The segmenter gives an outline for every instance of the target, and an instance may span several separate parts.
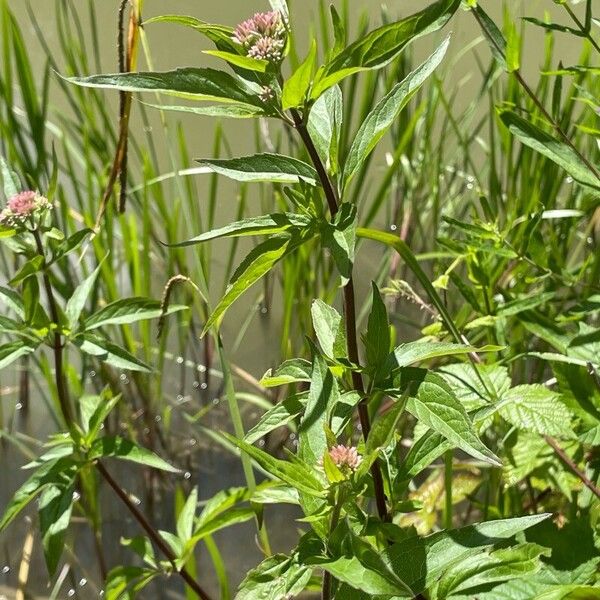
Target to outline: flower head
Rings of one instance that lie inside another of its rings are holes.
[[[233,40],[244,47],[248,57],[277,62],[282,60],[287,34],[286,26],[280,12],[276,11],[257,13],[251,18],[238,25],[234,31]]]
[[[355,471],[362,461],[362,457],[358,453],[356,447],[342,445],[338,445],[332,447],[328,452],[335,465],[341,470],[348,469]]]
[[[29,218],[50,209],[51,205],[47,198],[34,191],[29,190],[21,192],[10,197],[5,208],[0,213],[0,224],[11,226],[13,227],[21,225]]]

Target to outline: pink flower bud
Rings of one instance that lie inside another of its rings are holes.
[[[287,34],[286,26],[281,15],[277,10],[264,13],[257,13],[251,18],[238,25],[234,31],[233,40],[243,46],[248,56],[252,58],[267,60],[271,62],[280,62],[283,57]]]
[[[348,468],[353,471],[357,469],[363,459],[358,453],[356,448],[354,447],[342,445],[338,445],[333,447],[329,450],[329,454],[335,465],[341,469]]]
[[[50,202],[43,196],[34,191],[28,190],[19,193],[9,198],[7,205],[0,213],[0,224],[7,225],[13,227],[21,225],[30,217],[40,214],[51,207]]]

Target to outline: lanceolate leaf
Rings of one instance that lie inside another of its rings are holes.
[[[407,404],[407,410],[421,422],[441,434],[452,443],[474,457],[497,466],[501,464],[499,459],[482,442],[477,435],[463,405],[455,396],[444,380],[434,373],[427,373],[419,383],[418,391],[415,397],[409,397]]]
[[[46,562],[50,576],[54,576],[63,550],[66,531],[70,521],[73,503],[74,485],[74,472],[66,472],[63,476],[64,481],[57,485],[53,485],[44,489],[39,499],[39,509],[40,527]]]
[[[115,458],[144,465],[153,468],[173,473],[178,473],[181,471],[171,465],[154,453],[140,446],[129,440],[115,436],[106,436],[96,440],[93,444],[88,456],[89,460],[95,460],[105,458]]]
[[[265,115],[264,109],[254,106],[246,104],[232,103],[203,106],[173,105],[162,105],[143,102],[143,104],[162,111],[183,112],[195,114],[203,116],[235,118],[243,119],[256,117]]]
[[[344,356],[346,355],[346,341],[341,316],[336,309],[318,299],[313,302],[311,309],[311,314],[316,336],[323,351],[328,357],[333,358]]]
[[[564,169],[574,180],[583,185],[595,189],[596,191],[600,190],[600,179],[595,175],[570,146],[547,133],[532,123],[526,120],[509,110],[502,110],[500,114],[500,118],[513,134],[525,145],[539,152]]]
[[[349,75],[364,70],[381,68],[387,64],[411,42],[421,36],[439,29],[443,27],[460,6],[461,0],[439,0],[418,13],[412,15],[400,21],[386,25],[375,30],[362,37],[344,50],[322,69],[318,75],[312,93],[312,98],[317,98],[327,89]]]
[[[204,327],[203,335],[207,333],[213,325],[217,324],[231,305],[250,287],[274,267],[277,262],[297,248],[304,240],[299,236],[274,236],[254,248],[239,266],[233,276],[225,294],[216,307]]]
[[[438,67],[446,53],[450,40],[449,36],[424,63],[393,88],[373,109],[361,126],[350,149],[344,169],[343,178],[343,185],[346,186],[373,150],[403,109],[425,81],[434,71]]]
[[[86,319],[84,323],[84,330],[89,331],[101,327],[109,325],[117,325],[130,324],[138,321],[158,318],[162,315],[162,310],[161,302],[145,298],[134,297],[118,300],[104,307]],[[166,314],[170,314],[178,311],[185,310],[187,307],[179,305],[171,305],[166,310]]]
[[[89,334],[85,334],[74,339],[74,343],[79,346],[80,350],[85,353],[96,357],[101,361],[105,362],[117,368],[145,372],[151,372],[152,368],[123,348],[115,344],[100,336],[96,336]]]
[[[259,440],[263,436],[280,427],[284,426],[300,415],[304,409],[306,403],[305,398],[301,400],[298,396],[290,396],[265,413],[254,427],[248,431],[245,437],[245,441],[252,444]]]
[[[310,362],[304,359],[290,359],[282,364],[274,372],[271,370],[267,371],[259,383],[266,388],[280,386],[292,383],[303,382],[308,382],[311,378],[312,367]]]
[[[245,104],[257,107],[263,106],[261,100],[244,86],[242,82],[228,73],[208,68],[188,67],[166,72],[137,72],[116,74],[96,75],[85,77],[69,77],[67,81],[83,87],[110,89],[132,92],[157,92],[188,99],[217,102]]]
[[[416,363],[440,357],[460,355],[464,355],[475,352],[486,352],[497,351],[503,348],[496,346],[486,346],[481,348],[477,348],[472,346],[447,342],[421,342],[417,341],[403,344],[395,348],[391,360],[393,363],[394,367],[404,367],[412,365]]]
[[[294,158],[275,154],[264,153],[246,157],[230,159],[204,159],[197,161],[215,172],[237,181],[248,182],[261,182],[296,183],[303,181],[313,186],[317,184],[317,174],[313,167],[304,162]]]
[[[376,284],[372,282],[372,302],[365,339],[367,362],[370,369],[376,371],[389,354],[391,341],[388,317],[386,308]]]
[[[415,594],[421,593],[439,579],[452,565],[457,564],[471,556],[479,555],[483,549],[509,539],[548,518],[551,514],[541,514],[532,516],[486,522],[448,531],[442,531],[423,538],[416,536],[392,545],[384,554],[386,560],[390,562],[394,573],[409,585]]]
[[[338,156],[340,135],[343,122],[343,100],[340,86],[334,86],[321,95],[311,107],[307,125],[308,130],[322,160],[328,167],[332,173],[338,173]]]
[[[69,323],[69,328],[74,329],[78,324],[79,318],[87,300],[92,290],[100,270],[101,264],[74,290],[73,294],[67,303],[65,313]]]
[[[19,358],[35,351],[35,347],[22,341],[16,341],[0,346],[0,371],[14,362]]]
[[[316,41],[313,39],[309,52],[305,60],[284,84],[282,94],[282,106],[283,110],[302,106],[312,80],[312,76],[316,61],[317,53]]]
[[[265,452],[253,446],[226,433],[221,433],[227,440],[245,452],[272,476],[278,478],[299,491],[305,494],[316,497],[325,497],[326,493],[323,488],[322,484],[316,477],[308,466],[299,461],[289,462],[277,459]]]
[[[311,222],[310,217],[303,215],[292,213],[275,213],[273,214],[250,218],[231,223],[223,227],[206,232],[188,240],[170,245],[173,247],[182,247],[200,243],[215,239],[224,238],[258,235],[266,235],[282,233],[293,227],[297,227],[304,228],[309,226]]]

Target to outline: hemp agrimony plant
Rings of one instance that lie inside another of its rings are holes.
[[[225,292],[206,318],[202,335],[213,335],[223,358],[219,328],[233,302],[295,252],[308,250],[333,261],[338,276],[341,311],[317,298],[311,308],[313,332],[307,338],[308,357],[291,358],[262,377],[263,388],[284,388],[283,399],[265,412],[249,431],[243,432],[234,399],[230,405],[237,435],[220,433],[221,441],[240,450],[246,467],[246,487],[220,492],[199,511],[197,490],[192,491],[180,510],[175,534],[156,530],[111,476],[104,461],[114,457],[173,472],[165,461],[131,441],[105,433],[103,424],[119,400],[107,386],[100,395],[71,398],[64,372],[68,352],[81,352],[120,369],[147,370],[151,368],[109,338],[110,327],[167,315],[185,308],[140,297],[119,300],[88,314],[86,307],[101,265],[79,284],[63,308],[57,301],[52,266],[80,248],[91,232],[84,230],[67,239],[51,223],[52,184],[45,197],[24,190],[6,165],[3,174],[8,205],[2,214],[3,238],[26,261],[1,294],[16,316],[1,318],[2,329],[17,340],[0,348],[0,368],[47,345],[53,354],[56,397],[67,433],[51,438],[47,452],[30,465],[34,473],[15,496],[0,524],[4,529],[34,497],[39,496],[40,525],[50,574],[56,570],[73,507],[75,487],[84,491],[78,510],[90,510],[85,501],[102,477],[137,520],[146,536],[124,541],[139,558],[135,567],[118,567],[107,575],[106,598],[132,598],[155,578],[179,574],[193,597],[210,598],[193,566],[196,546],[220,528],[254,519],[264,560],[242,580],[236,599],[283,600],[316,589],[324,600],[416,598],[596,598],[594,563],[574,575],[557,574],[545,561],[552,552],[542,539],[527,536],[550,517],[549,513],[477,510],[482,522],[460,526],[453,508],[475,490],[482,473],[491,481],[501,466],[499,451],[545,437],[567,465],[577,450],[566,454],[555,438],[576,441],[570,410],[549,387],[537,384],[512,385],[505,366],[494,361],[504,348],[496,344],[473,346],[457,326],[439,292],[453,269],[434,285],[407,244],[398,235],[359,226],[361,204],[351,192],[377,146],[421,88],[443,62],[451,39],[448,35],[422,64],[393,85],[361,122],[346,152],[340,142],[346,135],[344,82],[362,72],[382,70],[418,39],[443,29],[461,7],[461,0],[439,0],[408,17],[381,26],[351,41],[337,10],[330,8],[334,45],[322,48],[313,40],[303,60],[289,60],[298,36],[284,0],[272,0],[270,12],[259,12],[236,27],[206,23],[197,18],[168,15],[146,20],[144,27],[160,23],[189,27],[215,44],[207,54],[225,63],[222,70],[192,66],[168,72],[127,72],[69,79],[79,86],[161,94],[203,102],[167,108],[222,118],[268,119],[288,135],[291,151],[198,161],[206,170],[239,182],[271,184],[282,211],[231,222],[172,245],[177,249],[223,238],[254,237],[257,242],[236,269]],[[429,334],[414,342],[397,343],[381,289],[372,283],[366,327],[359,326],[355,281],[376,278],[355,268],[356,251],[370,241],[396,252],[421,285],[437,318]],[[523,143],[552,158],[584,186],[599,189],[597,174],[586,170],[576,151],[549,143],[540,150],[545,134],[506,108],[499,117]],[[299,506],[299,543],[287,554],[271,554],[262,506],[281,502]],[[505,70],[518,73],[513,39],[506,40],[477,3],[468,2]],[[284,425],[297,432],[297,450],[276,458],[254,443]],[[472,226],[468,243],[501,243],[497,229]],[[457,248],[453,247],[476,275],[479,248]],[[413,441],[404,449],[400,423],[415,422]],[[596,484],[584,475],[589,494],[587,508],[598,494]],[[252,470],[259,466],[268,480],[256,486]],[[440,512],[446,528],[430,534]],[[452,475],[457,461],[464,465],[460,481]],[[499,421],[508,428],[503,437],[496,434]],[[523,440],[509,440],[517,429]]]

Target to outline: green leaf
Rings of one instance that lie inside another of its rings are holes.
[[[346,284],[352,275],[352,271],[355,255],[356,228],[357,226],[357,211],[356,206],[348,202],[346,202],[341,205],[333,223],[327,222],[322,225],[321,232],[323,246],[330,250],[337,268],[342,278],[342,283]]]
[[[156,577],[161,573],[155,569],[149,569],[141,567],[127,566],[120,566],[113,569],[109,572],[105,586],[105,600],[134,600],[138,592],[146,586]]]
[[[64,456],[57,459],[42,463],[41,465],[17,491],[13,496],[7,506],[0,522],[0,532],[4,530],[29,503],[48,486],[59,484],[64,481],[65,476],[74,475],[77,467],[71,456]]]
[[[282,92],[282,107],[284,111],[292,108],[301,107],[304,103],[307,94],[312,81],[312,77],[316,62],[317,54],[317,49],[316,40],[313,39],[306,59],[302,62],[289,79],[285,81]]]
[[[545,156],[561,167],[576,181],[582,185],[589,187],[597,191],[600,190],[600,180],[589,168],[575,151],[570,146],[554,137],[510,110],[502,110],[499,117],[514,136],[522,143]]]
[[[299,440],[298,455],[303,461],[312,466],[317,465],[327,450],[327,441],[324,426],[327,422],[327,416],[339,399],[339,391],[337,383],[325,360],[317,352],[313,352],[313,367],[309,392],[304,415],[299,427]]]
[[[407,410],[416,418],[425,425],[441,434],[456,446],[475,458],[497,466],[501,465],[500,459],[481,442],[477,435],[466,411],[461,402],[456,398],[451,389],[442,378],[433,373],[421,374],[422,379],[419,383],[418,391],[416,397],[410,397],[407,402]]]
[[[249,253],[235,271],[224,295],[206,322],[202,335],[206,334],[214,325],[218,325],[225,313],[234,302],[249,288],[267,273],[285,256],[293,251],[302,243],[299,239],[281,235],[272,237],[258,245]]]
[[[558,394],[540,384],[515,386],[504,393],[498,409],[499,414],[507,421],[516,427],[541,434],[572,439],[576,436],[570,426],[572,417],[571,412],[560,400]]]
[[[177,534],[182,541],[186,543],[192,538],[194,523],[198,502],[198,491],[196,487],[194,487],[188,497],[177,518],[176,528]]]
[[[144,465],[156,469],[173,473],[180,473],[181,471],[171,465],[151,451],[139,446],[133,442],[117,436],[105,436],[95,441],[90,450],[88,456],[89,460],[96,460],[106,458],[116,458],[122,460]]]
[[[192,114],[221,118],[221,117],[242,119],[253,118],[265,115],[264,109],[246,104],[230,103],[226,104],[203,106],[172,105],[156,104],[145,102],[141,103],[145,105],[163,111],[191,113]]]
[[[73,330],[77,327],[80,316],[85,306],[86,301],[93,289],[96,280],[101,268],[100,264],[91,275],[86,278],[74,291],[66,306],[65,313],[69,324],[69,328]]]
[[[443,455],[446,451],[452,449],[453,444],[445,438],[442,434],[432,430],[428,430],[412,444],[409,451],[401,464],[394,483],[399,487],[403,487],[432,463],[436,459]]]
[[[320,71],[313,87],[312,98],[316,99],[327,89],[349,75],[365,70],[382,68],[397,56],[409,43],[426,34],[440,29],[444,26],[459,7],[461,0],[439,0],[423,10],[400,21],[385,25],[363,36],[336,56]]]
[[[315,146],[322,160],[330,172],[337,174],[339,167],[339,145],[341,130],[343,122],[343,99],[341,90],[339,86],[333,86],[319,97],[311,107],[307,124],[307,128]]]
[[[295,598],[299,596],[308,583],[312,573],[312,568],[298,564],[297,559],[288,557],[281,554],[277,554],[267,558],[256,567],[248,572],[238,589],[235,600],[281,600],[285,598]]]
[[[160,317],[163,313],[163,308],[160,301],[137,297],[118,300],[107,305],[86,319],[83,326],[86,331],[109,325],[118,325],[129,324],[143,320],[154,319]],[[165,310],[165,314],[171,314],[188,308],[180,305],[171,305]]]
[[[247,432],[244,439],[248,443],[252,444],[272,431],[286,425],[298,417],[303,412],[306,402],[301,400],[298,395],[293,395],[286,398],[265,413],[260,419],[256,425]]]
[[[216,173],[220,174],[237,181],[246,182],[272,182],[293,184],[303,181],[314,187],[317,183],[317,174],[313,167],[295,158],[276,154],[263,153],[234,159],[204,159],[197,161]]]
[[[311,496],[323,498],[327,495],[321,482],[313,473],[309,466],[301,461],[289,462],[277,459],[265,452],[246,442],[224,432],[222,432],[223,437],[246,453],[252,458],[266,471],[274,477],[279,479],[303,493]]]
[[[310,362],[304,359],[291,359],[286,361],[276,369],[274,374],[270,368],[262,378],[259,383],[264,387],[270,388],[295,383],[311,381],[312,366]]]
[[[9,288],[0,286],[0,301],[8,308],[14,311],[20,319],[25,319],[25,310],[23,300],[18,292]]]
[[[331,358],[342,357],[346,356],[346,341],[341,316],[336,309],[328,305],[318,298],[312,303],[311,312],[314,330],[320,345],[325,355]]]
[[[444,599],[454,594],[465,593],[470,589],[519,578],[535,573],[540,570],[542,565],[538,557],[543,554],[551,554],[549,550],[535,544],[524,543],[515,547],[498,549],[489,553],[480,553],[470,557],[453,566],[444,573],[435,589],[434,599]]]
[[[386,308],[376,284],[372,281],[372,301],[371,310],[368,320],[367,331],[364,340],[366,352],[367,363],[371,371],[376,372],[377,370],[389,355],[391,339],[388,316]]]
[[[500,65],[503,69],[508,70],[506,58],[507,43],[502,33],[493,21],[481,7],[479,4],[472,8],[484,35],[487,40],[494,58]]]
[[[431,56],[419,67],[408,75],[402,82],[397,84],[373,109],[362,124],[349,151],[344,168],[343,178],[343,187],[346,187],[348,183],[357,172],[389,128],[397,119],[400,113],[427,79],[440,64],[445,55],[451,38],[447,37]]]
[[[222,59],[231,64],[247,70],[255,71],[265,73],[270,65],[269,61],[224,51],[216,50],[204,50],[202,53]]]
[[[89,443],[95,440],[103,423],[121,398],[120,394],[114,397],[107,387],[100,395],[84,395],[79,400],[80,411],[83,431],[86,435],[86,441]]]
[[[50,576],[54,576],[63,551],[65,535],[70,521],[73,503],[73,497],[75,486],[73,473],[63,475],[64,482],[59,485],[51,485],[42,491],[39,502],[39,509],[40,529],[46,562]]]
[[[21,183],[17,175],[12,171],[2,155],[0,155],[0,174],[2,178],[4,192],[6,199],[18,194],[21,189]]]
[[[398,422],[406,404],[406,399],[402,399],[394,402],[390,408],[384,413],[377,416],[374,421],[370,432],[366,442],[365,453],[367,456],[381,449],[385,449],[391,442]]]
[[[510,539],[518,533],[536,525],[552,515],[546,514],[492,521],[471,525],[458,529],[443,531],[424,537],[416,536],[392,545],[384,554],[385,559],[390,562],[393,572],[409,585],[415,595],[423,592],[436,582],[440,577],[454,565],[458,565],[469,557],[479,555],[483,549]]]
[[[43,256],[37,255],[36,256],[24,263],[15,276],[8,282],[11,287],[17,287],[30,277],[35,275],[44,269],[45,264],[45,260]]]
[[[84,87],[119,90],[129,92],[156,92],[188,99],[229,103],[245,104],[256,107],[261,107],[262,103],[258,97],[244,86],[242,82],[233,76],[225,72],[207,68],[186,67],[172,71],[164,72],[137,72],[66,78],[68,82]]]
[[[24,342],[19,340],[8,344],[0,345],[0,371],[14,362],[21,357],[30,354],[35,351],[36,347]]]
[[[226,510],[211,518],[204,521],[201,526],[196,528],[192,537],[189,541],[188,546],[190,549],[198,542],[210,535],[222,529],[254,519],[256,515],[255,509],[250,507],[240,507]]]
[[[81,351],[92,356],[96,357],[100,360],[116,368],[144,372],[152,372],[152,368],[144,362],[140,360],[123,348],[99,336],[85,334],[73,339],[74,343],[79,347]]]
[[[307,216],[291,213],[275,213],[267,215],[245,219],[231,223],[223,227],[206,232],[188,240],[174,244],[169,244],[170,247],[183,247],[200,243],[216,239],[258,235],[267,235],[285,232],[294,227],[305,228],[309,226],[311,222],[311,218]]]
[[[503,349],[499,346],[487,346],[479,348],[468,345],[444,342],[415,341],[402,344],[395,349],[391,358],[394,368],[401,367],[406,367],[419,362],[430,360],[434,358],[470,354],[468,353],[493,352]]]

